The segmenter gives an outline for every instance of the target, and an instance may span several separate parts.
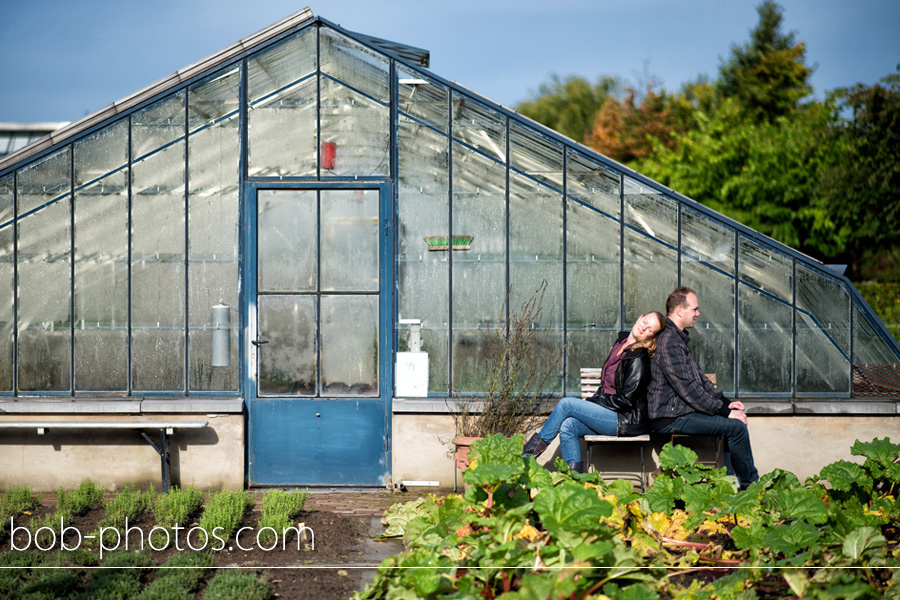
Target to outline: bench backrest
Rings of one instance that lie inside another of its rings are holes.
[[[602,383],[602,368],[590,367],[580,368],[581,397],[585,399],[593,395]],[[717,383],[716,374],[705,374],[712,382],[715,386]]]

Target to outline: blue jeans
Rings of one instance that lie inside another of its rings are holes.
[[[576,462],[581,462],[580,438],[589,434],[610,435],[617,435],[617,413],[607,408],[580,398],[564,397],[558,403],[539,432],[539,437],[549,443],[558,435],[560,436],[560,448],[562,457],[567,463]]]
[[[758,473],[754,464],[747,426],[738,420],[725,417],[694,412],[680,417],[668,425],[660,429],[657,433],[679,433],[701,435],[720,435],[724,437],[724,459],[728,474],[736,475],[741,485],[745,486],[759,479]]]

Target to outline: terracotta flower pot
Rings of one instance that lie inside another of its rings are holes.
[[[456,448],[455,457],[457,468],[462,471],[465,471],[469,465],[468,456],[469,450],[472,444],[477,441],[483,439],[482,437],[462,436],[456,436],[451,441],[455,444]]]

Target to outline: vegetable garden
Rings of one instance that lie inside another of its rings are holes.
[[[900,598],[900,508],[895,497],[900,481],[900,447],[887,438],[855,443],[850,451],[861,462],[837,461],[802,483],[792,473],[777,469],[738,493],[736,481],[723,470],[696,463],[697,456],[687,448],[667,444],[660,455],[661,471],[645,494],[637,494],[627,481],[604,482],[597,473],[571,473],[563,461],[557,460],[555,473],[542,468],[532,457],[521,459],[522,435],[509,438],[495,435],[478,442],[471,450],[472,465],[462,476],[468,487],[464,495],[433,496],[393,507],[384,517],[388,535],[402,536],[407,551],[383,560],[375,580],[356,598],[479,598],[530,599],[559,598],[662,599],[754,599],[799,598],[832,599]]]

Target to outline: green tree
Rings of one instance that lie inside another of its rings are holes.
[[[620,88],[619,80],[612,77],[601,77],[596,84],[592,85],[582,77],[571,75],[563,79],[556,75],[552,75],[549,81],[541,84],[535,97],[516,106],[516,111],[578,142],[584,142],[586,134],[592,129],[595,115],[610,96]]]
[[[794,33],[782,33],[783,16],[781,7],[772,0],[765,0],[758,8],[759,22],[751,32],[751,41],[741,46],[733,45],[730,59],[721,65],[716,89],[722,97],[735,99],[742,108],[754,119],[760,121],[771,121],[790,112],[797,107],[800,100],[812,92],[809,80],[813,70],[805,64],[805,43],[794,41]]]
[[[829,130],[832,161],[822,169],[819,183],[825,209],[829,211],[837,225],[851,231],[850,249],[854,270],[858,273],[873,270],[862,263],[876,262],[879,254],[887,255],[900,249],[900,64],[897,72],[889,75],[873,86],[857,85],[848,89],[838,89],[833,92],[835,123]],[[900,275],[900,269],[893,265],[893,277]]]
[[[823,103],[813,103],[770,122],[748,122],[742,109],[734,100],[726,100],[712,115],[698,110],[696,128],[677,138],[674,149],[656,145],[652,155],[634,166],[637,170],[686,195],[750,227],[797,249],[829,260],[839,256],[844,249],[850,232],[847,228],[836,226],[826,206],[817,199],[819,166],[828,161],[829,147],[822,132],[827,131],[834,113]]]

